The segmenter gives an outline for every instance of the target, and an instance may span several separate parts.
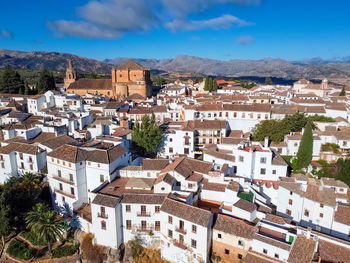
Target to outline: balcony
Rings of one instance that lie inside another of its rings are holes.
[[[75,199],[75,195],[70,194],[65,192],[62,190],[56,189],[55,187],[54,192],[57,193],[58,193],[65,196],[70,198]]]
[[[66,179],[63,178],[56,175],[54,176],[52,176],[52,178],[58,181],[72,185],[74,185],[74,181],[73,181]]]
[[[141,226],[137,226],[139,227],[136,227],[136,231],[139,232],[152,232],[152,227]]]
[[[174,244],[175,246],[185,250],[187,249],[187,247],[184,243],[183,245],[183,241],[174,240]]]
[[[184,228],[176,228],[175,231],[185,235],[187,232]]]
[[[108,215],[104,213],[97,213],[97,217],[105,219],[108,219]]]
[[[138,212],[137,215],[139,217],[150,217],[150,212]]]

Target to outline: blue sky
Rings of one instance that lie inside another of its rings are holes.
[[[50,51],[65,52],[101,60],[106,58],[125,57],[160,58],[171,58],[181,54],[225,60],[236,59],[260,59],[268,57],[296,60],[315,57],[330,58],[350,56],[350,1],[344,0],[166,0],[1,0],[0,33],[0,48],[27,51]]]

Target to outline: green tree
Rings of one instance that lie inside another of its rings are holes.
[[[346,87],[343,87],[339,95],[340,96],[345,96],[346,95],[345,88]]]
[[[29,87],[27,82],[25,82],[24,87],[24,95],[29,95],[30,92]]]
[[[50,71],[45,69],[41,72],[40,72],[36,87],[39,94],[44,93],[49,90],[53,90],[56,88],[55,81],[53,75]]]
[[[208,89],[209,91],[213,91],[213,79],[211,78],[209,78],[208,83]]]
[[[283,125],[282,121],[276,120],[264,120],[256,125],[253,130],[253,140],[256,141],[263,141],[265,137],[267,137],[272,141],[278,143],[282,141],[283,141],[285,135],[289,133],[291,131],[290,130],[289,126]]]
[[[204,86],[204,90],[206,91],[210,91],[209,82],[209,78],[210,77],[206,76]]]
[[[272,85],[273,84],[271,78],[270,77],[266,77],[265,82],[266,85]]]
[[[52,251],[51,244],[57,240],[57,238],[62,237],[63,227],[63,222],[57,218],[57,213],[54,211],[49,209],[40,203],[35,206],[33,210],[29,212],[26,218],[27,227],[31,231],[40,239],[47,244],[50,255]]]
[[[141,124],[137,121],[133,129],[132,139],[132,143],[134,147],[141,155],[148,156],[155,156],[157,152],[158,147],[163,137],[161,128],[156,124],[155,117],[153,113],[150,119],[148,115],[143,116]]]
[[[162,77],[161,76],[157,76],[154,80],[154,82],[153,82],[155,86],[161,87],[162,86],[165,84],[165,79]]]
[[[215,78],[213,81],[212,91],[217,91],[218,88],[217,81]]]
[[[18,72],[14,70],[11,66],[8,65],[2,72],[1,74],[0,81],[0,92],[3,93],[18,94],[20,90],[20,89],[24,90],[24,84],[22,79]]]
[[[4,205],[5,204],[1,204],[0,207],[0,234],[3,248],[5,245],[5,237],[10,234],[11,229],[10,224],[9,211],[9,207]]]
[[[305,127],[304,132],[302,136],[299,148],[297,154],[297,158],[300,168],[307,168],[311,162],[312,161],[313,143],[313,138],[312,125],[311,121],[308,121]]]

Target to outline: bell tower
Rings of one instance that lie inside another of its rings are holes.
[[[75,82],[77,77],[76,76],[76,72],[74,68],[73,69],[73,64],[71,59],[67,59],[68,65],[67,70],[66,68],[66,73],[64,81],[64,87],[67,89],[71,83]]]

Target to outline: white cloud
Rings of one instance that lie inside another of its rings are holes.
[[[4,28],[1,32],[1,34],[3,37],[12,39],[14,37],[12,33],[9,31],[5,29]]]
[[[260,0],[160,0],[91,0],[85,5],[77,8],[77,19],[73,21],[67,20],[50,21],[46,24],[58,37],[63,36],[74,36],[91,39],[94,38],[117,39],[130,32],[134,33],[147,31],[157,27],[164,27],[174,32],[181,30],[196,30],[205,28],[218,29],[222,29],[229,28],[233,26],[246,26],[251,24],[231,14],[227,14],[212,18],[200,20],[192,20],[188,19],[189,14],[199,13],[217,5],[231,3],[244,5],[260,4]]]
[[[240,36],[236,41],[238,44],[245,45],[249,44],[255,41],[255,39],[251,36]]]

